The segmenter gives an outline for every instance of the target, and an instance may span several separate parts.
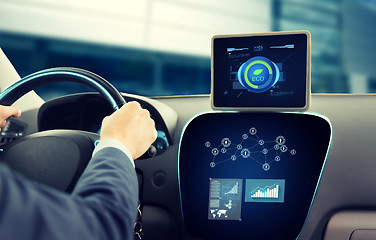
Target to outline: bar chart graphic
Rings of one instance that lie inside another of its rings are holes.
[[[246,179],[245,198],[245,202],[263,202],[267,203],[269,202],[284,203],[285,187],[285,179]]]
[[[254,190],[251,193],[251,198],[271,198],[278,199],[279,191],[279,185],[275,184],[272,186],[268,186],[263,188],[259,187],[258,187]]]

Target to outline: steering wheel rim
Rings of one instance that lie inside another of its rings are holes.
[[[49,130],[32,134],[5,145],[1,146],[0,157],[0,161],[5,163],[11,168],[21,173],[31,180],[45,184],[62,191],[71,192],[90,159],[94,146],[95,141],[99,138],[99,134],[76,130]],[[30,91],[38,87],[49,83],[60,82],[74,82],[86,85],[98,91],[111,105],[115,112],[126,103],[124,99],[118,90],[102,77],[86,70],[76,68],[62,67],[44,70],[34,73],[23,78],[0,93],[0,105],[11,105],[21,97]]]
[[[56,67],[58,68],[53,68],[42,70],[27,76],[10,86],[0,93],[0,105],[5,105],[10,106],[21,97],[30,91],[45,84],[57,82],[74,82],[83,84],[96,90],[109,102],[115,111],[117,110],[126,103],[118,90],[106,80],[102,77],[89,71],[83,69],[67,67]]]

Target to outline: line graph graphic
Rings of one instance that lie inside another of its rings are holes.
[[[239,184],[239,182],[235,182],[237,183],[231,188],[232,189],[224,193],[225,195],[232,194],[238,194]]]
[[[266,171],[270,170],[271,164],[280,162],[285,154],[289,154],[291,157],[297,154],[296,150],[288,147],[286,143],[287,141],[285,137],[281,135],[277,135],[275,139],[264,139],[257,135],[258,131],[255,127],[251,127],[246,133],[241,134],[241,141],[236,143],[228,137],[223,138],[218,146],[213,145],[210,141],[206,141],[204,144],[206,148],[210,149],[210,151],[212,158],[209,164],[211,168],[214,168],[220,164],[227,162],[235,162],[242,159],[252,160],[260,165],[263,170]]]

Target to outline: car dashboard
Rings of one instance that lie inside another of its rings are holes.
[[[353,236],[375,236],[376,221],[368,221],[376,218],[376,195],[374,189],[376,163],[375,159],[376,153],[375,143],[376,129],[375,123],[376,101],[376,95],[364,95],[312,94],[311,107],[308,112],[316,115],[323,116],[329,120],[332,130],[332,135],[326,160],[316,184],[316,190],[309,204],[309,211],[304,217],[303,226],[298,232],[296,239],[361,239]],[[180,177],[179,172],[179,156],[182,135],[188,123],[196,116],[205,113],[217,113],[221,111],[211,111],[209,95],[195,96],[167,97],[146,98],[134,95],[123,94],[126,101],[138,101],[145,108],[149,110],[158,130],[158,140],[154,145],[157,151],[147,153],[140,159],[135,161],[137,175],[139,180],[140,198],[143,205],[143,220],[145,239],[199,239],[192,229],[187,228],[182,212],[181,197],[179,190]],[[45,103],[41,108],[24,112],[20,119],[12,119],[1,132],[2,139],[8,137],[19,138],[39,131],[53,129],[72,129],[81,130],[97,133],[100,128],[100,124],[104,116],[111,114],[111,107],[97,94],[89,93],[66,96]],[[284,217],[278,221],[288,221]],[[282,237],[279,239],[291,239]]]

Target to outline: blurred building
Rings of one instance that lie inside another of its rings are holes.
[[[12,61],[21,76],[46,68],[60,66],[67,66],[83,68],[94,72],[104,77],[115,85],[121,91],[149,96],[191,94],[206,94],[210,92],[210,41],[213,34],[240,33],[247,33],[286,30],[309,30],[312,35],[312,92],[375,92],[376,88],[373,63],[375,58],[374,43],[376,37],[372,30],[372,25],[376,11],[374,0],[262,0],[212,0],[208,1],[192,0],[141,0],[137,1],[121,0],[94,1],[88,0],[0,0],[0,46]],[[84,86],[63,83],[41,87],[38,91],[46,100],[59,95],[80,91],[88,91]]]

